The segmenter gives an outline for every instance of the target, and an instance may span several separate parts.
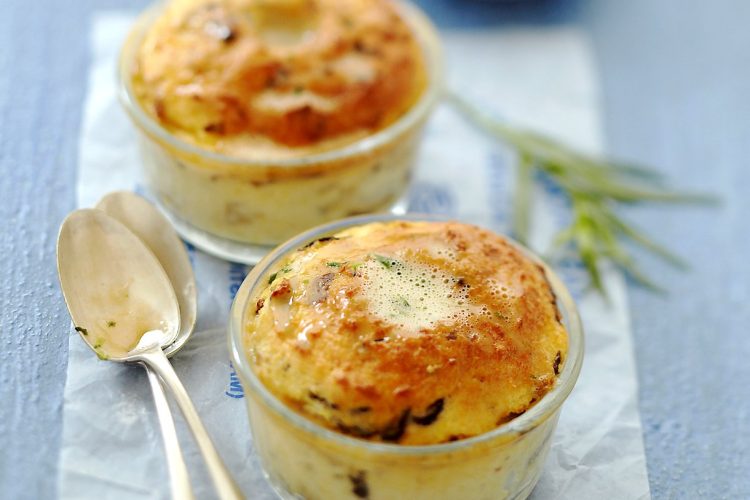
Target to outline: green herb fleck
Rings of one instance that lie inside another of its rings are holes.
[[[88,334],[88,332],[86,328],[76,326],[74,329],[78,332],[85,336],[89,335]]]
[[[285,266],[278,271],[270,275],[268,280],[268,284],[272,284],[276,278],[277,278],[280,273],[288,273],[292,271],[292,268],[288,266]]]
[[[109,358],[109,356],[97,349],[95,349],[95,352],[97,356],[100,360],[108,360]]]
[[[345,27],[350,28],[354,25],[353,21],[351,18],[344,16],[341,18],[341,22]]]
[[[111,328],[116,326],[116,321],[110,320],[107,322],[107,326]]]
[[[387,269],[391,269],[393,266],[395,261],[392,259],[381,255],[375,254],[373,254],[373,258],[381,264]]]
[[[104,341],[100,338],[101,339],[97,339],[93,346],[94,349],[98,349],[102,347],[104,343]]]
[[[337,268],[341,266],[342,265],[338,262],[327,262],[326,266],[327,265],[329,267],[335,267]]]
[[[400,306],[405,307],[410,307],[410,304],[404,296],[398,295],[397,297],[397,301]]]

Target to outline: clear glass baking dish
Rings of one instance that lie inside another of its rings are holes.
[[[282,498],[329,499],[365,498],[376,499],[408,498],[412,500],[469,498],[474,499],[527,498],[540,477],[562,406],[576,383],[583,359],[583,331],[574,301],[563,283],[553,271],[529,251],[517,244],[521,250],[543,267],[554,294],[569,336],[568,354],[556,386],[525,413],[487,433],[451,443],[421,446],[410,446],[372,442],[358,439],[324,428],[290,409],[270,392],[255,375],[243,343],[243,327],[245,315],[254,311],[252,299],[284,261],[285,256],[310,242],[354,226],[376,221],[401,219],[416,220],[436,220],[428,216],[371,215],[340,220],[308,231],[284,243],[264,258],[249,274],[235,297],[230,316],[229,343],[232,362],[243,385],[254,443],[269,481]]]
[[[304,230],[335,219],[360,214],[382,212],[403,213],[406,208],[406,197],[425,123],[440,94],[442,75],[442,53],[436,29],[419,9],[403,0],[395,4],[415,33],[424,53],[427,72],[427,85],[421,96],[408,112],[386,128],[338,148],[287,159],[250,160],[227,156],[201,148],[172,134],[141,107],[132,89],[131,73],[138,48],[149,27],[162,10],[162,5],[154,6],[139,17],[124,45],[119,60],[118,83],[120,100],[136,128],[146,186],[182,236],[199,248],[225,259],[254,264],[275,245]]]

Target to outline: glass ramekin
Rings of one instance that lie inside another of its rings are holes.
[[[422,94],[405,115],[387,127],[340,148],[288,159],[250,160],[219,154],[187,142],[172,134],[142,108],[133,92],[131,74],[137,51],[148,29],[163,9],[162,5],[153,6],[138,19],[123,47],[119,60],[118,83],[120,100],[137,129],[146,186],[183,236],[197,247],[225,259],[254,264],[275,245],[310,227],[352,215],[381,212],[404,213],[406,208],[406,196],[425,123],[440,94],[442,78],[442,52],[436,29],[419,9],[407,2],[397,1],[397,7],[416,35],[423,50],[427,73],[427,85]]]
[[[368,498],[373,500],[400,498],[431,500],[465,498],[474,500],[507,498],[522,499],[528,496],[539,479],[563,403],[575,385],[583,359],[583,333],[576,307],[566,287],[553,271],[527,250],[516,244],[527,256],[543,267],[558,304],[569,339],[568,355],[556,386],[525,413],[487,433],[446,444],[411,446],[366,441],[332,431],[295,412],[274,396],[255,375],[244,345],[243,327],[245,315],[255,311],[248,304],[290,253],[312,241],[357,225],[386,220],[446,220],[424,215],[371,215],[345,219],[310,230],[284,243],[263,259],[248,275],[237,294],[231,310],[229,337],[231,357],[244,389],[254,443],[269,481],[281,498],[330,499]]]

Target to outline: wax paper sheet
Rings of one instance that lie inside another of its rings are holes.
[[[626,290],[621,274],[610,268],[603,275],[610,300],[586,291],[587,278],[580,264],[574,258],[556,267],[578,301],[586,332],[586,354],[579,382],[565,405],[543,475],[532,496],[536,499],[649,498],[649,493],[637,400],[637,380],[632,350]],[[596,76],[586,38],[575,29],[546,28],[477,32],[444,32],[448,85],[497,115],[556,135],[562,139],[595,151],[602,147]],[[58,494],[64,499],[115,499],[168,498],[169,490],[160,434],[146,378],[141,368],[99,361],[72,331],[63,413],[64,421]],[[225,329],[231,301],[247,271],[247,266],[225,262],[188,247],[198,282],[199,300],[197,332],[172,361],[228,466],[249,498],[266,499],[276,498],[266,484],[250,436],[242,389],[229,361]],[[446,214],[502,232],[509,231],[513,154],[479,133],[443,104],[430,122],[410,200],[412,211]],[[78,205],[91,207],[104,193],[121,188],[142,192],[134,132],[115,96],[115,62],[118,49],[132,21],[132,14],[105,12],[94,17],[91,40],[92,56],[79,154]],[[566,200],[550,185],[540,178],[531,247],[543,252],[555,230],[565,223]],[[211,484],[190,436],[179,418],[178,429],[197,498],[214,498]]]

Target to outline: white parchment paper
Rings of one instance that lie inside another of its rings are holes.
[[[637,404],[637,382],[632,350],[626,290],[620,273],[607,269],[604,278],[610,301],[584,291],[587,279],[579,263],[572,260],[557,267],[578,301],[586,331],[586,354],[579,382],[563,410],[545,471],[532,497],[536,499],[650,498]],[[449,84],[496,113],[594,151],[602,147],[596,79],[587,41],[576,29],[544,29],[532,30],[444,33]],[[140,368],[99,361],[75,334],[70,336],[70,357],[64,401],[64,426],[60,461],[59,494],[66,499],[168,498],[169,491],[160,435],[146,377]],[[247,271],[246,266],[224,262],[188,247],[198,282],[199,298],[197,333],[172,360],[226,463],[249,498],[275,499],[265,481],[251,441],[241,387],[229,362],[225,329],[230,303]],[[472,129],[454,112],[443,105],[431,120],[411,197],[411,210],[447,214],[503,232],[508,232],[513,155]],[[94,17],[91,41],[92,59],[79,154],[78,205],[90,207],[104,194],[115,189],[142,191],[134,132],[116,99],[114,76],[117,51],[134,17],[109,11]],[[566,200],[541,179],[531,246],[542,252],[552,233],[564,223]],[[180,420],[178,429],[197,498],[215,497],[194,444]]]

